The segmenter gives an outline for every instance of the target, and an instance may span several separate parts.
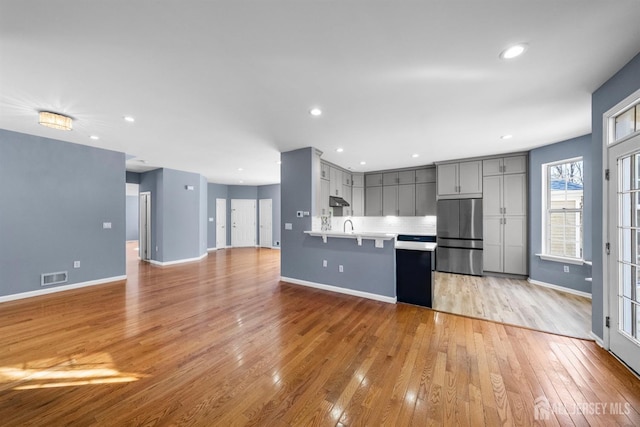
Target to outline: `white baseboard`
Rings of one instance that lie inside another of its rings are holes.
[[[297,279],[281,276],[280,280],[290,283],[310,287],[329,291],[339,293],[360,297],[379,301],[394,304],[398,301],[396,297],[390,297],[356,290],[318,283]]]
[[[563,292],[572,294],[584,297],[592,300],[592,294],[584,292],[564,287],[543,282],[535,280],[528,278],[527,281],[532,284],[540,286],[549,288]]]
[[[598,337],[595,333],[591,332],[590,331],[589,335],[595,342],[597,345],[604,349],[605,349],[604,342],[602,338]]]
[[[207,248],[207,252],[215,251],[219,249],[215,247],[212,248]]]
[[[65,291],[75,289],[109,283],[128,279],[126,275],[121,275],[107,278],[72,284],[48,288],[31,291],[15,294],[0,296],[0,302],[5,302],[27,298]]]
[[[154,265],[163,266],[167,266],[184,263],[190,262],[199,261],[208,256],[208,253],[204,253],[204,254],[198,257],[186,259],[175,260],[173,261],[163,262],[155,260],[149,260],[150,263]]]

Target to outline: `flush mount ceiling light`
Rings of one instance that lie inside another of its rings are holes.
[[[130,116],[123,116],[124,120],[131,123],[135,122],[135,118],[134,118]]]
[[[499,56],[502,59],[513,59],[523,54],[527,49],[528,45],[525,43],[520,43],[511,46],[502,51]]]
[[[342,148],[338,148],[337,147],[336,152],[341,153],[345,150]]]
[[[92,135],[91,134],[90,139],[95,140],[99,140],[99,137],[96,135]]]
[[[70,117],[56,113],[45,111],[39,111],[39,124],[50,128],[69,131],[72,130],[72,125],[73,119]]]
[[[514,136],[510,134],[505,134],[507,135],[502,135],[500,138],[504,140],[510,139]]]
[[[362,161],[361,160],[360,165],[366,165],[366,161]]]
[[[316,107],[309,109],[309,114],[315,117],[321,116],[322,115],[322,111],[320,108]]]
[[[412,156],[410,157],[414,158],[418,158],[419,156],[419,154],[415,153],[417,154],[412,154]]]

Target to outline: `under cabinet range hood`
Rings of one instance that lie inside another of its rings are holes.
[[[330,207],[348,207],[350,206],[348,202],[342,198],[341,197],[333,196],[329,196],[330,199],[329,204]]]

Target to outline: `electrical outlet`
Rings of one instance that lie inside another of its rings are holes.
[[[77,269],[78,268],[80,268],[81,264],[81,262],[79,261],[74,261],[73,263],[73,267]]]
[[[322,265],[324,266],[322,267],[327,267],[328,265],[327,260],[323,260]]]
[[[343,265],[339,265],[339,271],[340,273],[344,272],[344,268]]]
[[[570,272],[569,267],[570,266],[566,265],[564,267],[564,273],[568,273]]]

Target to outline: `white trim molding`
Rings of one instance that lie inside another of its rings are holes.
[[[218,250],[218,248],[214,247],[212,248],[207,248],[207,252],[210,252]]]
[[[208,256],[208,252],[201,255],[201,256],[193,258],[183,259],[165,262],[158,261],[156,260],[149,260],[150,263],[154,265],[163,266],[168,266],[172,265],[185,263],[199,261]]]
[[[329,291],[339,293],[370,299],[387,303],[395,304],[397,301],[397,297],[392,297],[376,294],[330,285],[317,283],[308,281],[281,276],[280,280],[285,282]]]
[[[126,280],[127,275],[120,275],[122,276],[117,276],[72,284],[43,289],[8,295],[0,296],[0,303],[5,302],[38,296],[86,287]]]
[[[586,292],[580,291],[565,287],[560,286],[539,281],[532,279],[530,277],[526,280],[532,284],[548,288],[563,292],[580,296],[590,299],[592,299],[592,294]]]
[[[590,338],[594,340],[597,345],[606,350],[609,350],[605,348],[603,339],[599,337],[592,331],[589,334]]]
[[[557,256],[539,253],[540,254],[534,254],[543,260],[548,261],[562,263],[578,265],[583,265],[586,263],[583,259]]]

